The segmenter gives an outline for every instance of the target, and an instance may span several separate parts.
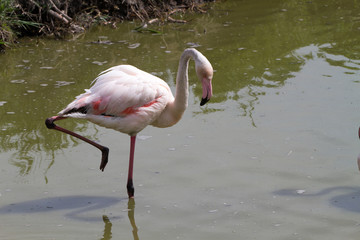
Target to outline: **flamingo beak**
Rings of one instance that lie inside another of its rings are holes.
[[[206,103],[210,100],[206,98],[202,98],[200,104],[200,106],[202,106],[206,104]]]
[[[200,103],[200,106],[202,106],[206,104],[210,99],[212,96],[212,88],[211,79],[203,78],[202,81],[202,88],[203,90],[202,99]]]

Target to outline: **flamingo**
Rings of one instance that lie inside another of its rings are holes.
[[[205,56],[194,48],[189,48],[184,50],[180,58],[176,81],[176,93],[174,97],[167,83],[159,78],[130,65],[120,65],[112,67],[100,73],[97,78],[93,81],[90,89],[85,89],[85,93],[81,94],[64,109],[60,111],[57,115],[46,119],[45,123],[47,128],[60,131],[80,139],[92,145],[100,150],[102,154],[100,169],[103,172],[108,161],[109,148],[108,148],[78,134],[56,125],[54,121],[70,118],[82,118],[101,126],[115,130],[130,135],[130,152],[127,185],[127,192],[130,199],[134,197],[133,175],[134,153],[135,149],[136,135],[148,125],[150,125],[161,128],[169,127],[177,123],[181,118],[188,104],[188,68],[189,60],[193,59],[195,63],[195,69],[198,77],[202,84],[203,91],[200,106],[202,106],[208,102],[212,96],[212,87],[213,69],[211,64]]]

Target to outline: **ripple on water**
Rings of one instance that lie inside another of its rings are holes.
[[[74,82],[66,81],[56,81],[55,86],[55,87],[59,87],[66,86],[72,84],[74,84]]]
[[[109,61],[102,61],[104,62],[97,61],[93,61],[92,63],[100,66],[107,63]]]
[[[44,66],[40,67],[40,69],[44,69],[49,70],[54,69],[54,67],[48,66]]]
[[[21,84],[21,83],[25,83],[25,80],[21,79],[16,79],[18,80],[11,80],[10,83]]]
[[[133,43],[135,44],[131,44],[127,47],[129,48],[132,49],[134,49],[140,46],[140,43]]]

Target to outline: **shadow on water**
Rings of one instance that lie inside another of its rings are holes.
[[[73,195],[75,196],[56,197],[46,198],[10,204],[0,208],[0,215],[7,214],[12,214],[35,213],[68,210],[72,210],[64,215],[67,218],[82,221],[91,222],[95,222],[99,221],[99,217],[82,216],[91,211],[101,209],[114,205],[126,200],[127,198],[108,197],[100,196],[87,196]],[[135,199],[128,199],[128,218],[132,229],[132,233],[134,240],[139,240],[138,233],[138,229],[135,222]],[[112,239],[112,223],[107,215],[103,215],[102,220],[104,223],[104,228],[102,240],[108,240]],[[122,218],[121,216],[112,216],[111,219],[117,219]]]
[[[353,212],[360,213],[360,187],[339,186],[337,187],[333,187],[324,189],[316,193],[306,193],[301,190],[291,189],[283,189],[273,192],[275,195],[284,196],[289,196],[301,198],[324,196],[332,193],[339,194],[329,198],[329,203],[334,206],[348,211]],[[346,192],[340,195],[339,192]]]
[[[99,196],[89,196],[76,195],[72,196],[56,197],[45,198],[9,204],[0,208],[0,214],[13,214],[32,213],[49,212],[67,210],[72,210],[64,215],[65,217],[77,220],[86,221],[90,222],[93,221],[97,221],[100,219],[97,217],[93,217],[83,216],[82,214],[95,210],[102,209],[119,203],[120,202],[125,200],[126,198],[109,197]]]

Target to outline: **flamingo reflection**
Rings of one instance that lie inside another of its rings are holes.
[[[103,238],[102,236],[101,240],[108,240],[112,239],[112,234],[111,230],[112,228],[112,224],[108,217],[105,215],[103,215],[103,220],[105,224],[104,229]]]
[[[133,198],[130,198],[128,202],[128,216],[130,223],[132,227],[132,231],[134,240],[139,240],[138,233],[138,229],[136,225],[134,216],[135,208],[135,202]]]
[[[138,233],[138,229],[136,225],[134,216],[135,206],[135,202],[133,198],[130,198],[128,202],[128,216],[130,223],[132,227],[132,232],[134,240],[139,240]],[[112,224],[109,218],[105,215],[103,215],[104,229],[103,237],[99,240],[111,240],[112,238]]]

